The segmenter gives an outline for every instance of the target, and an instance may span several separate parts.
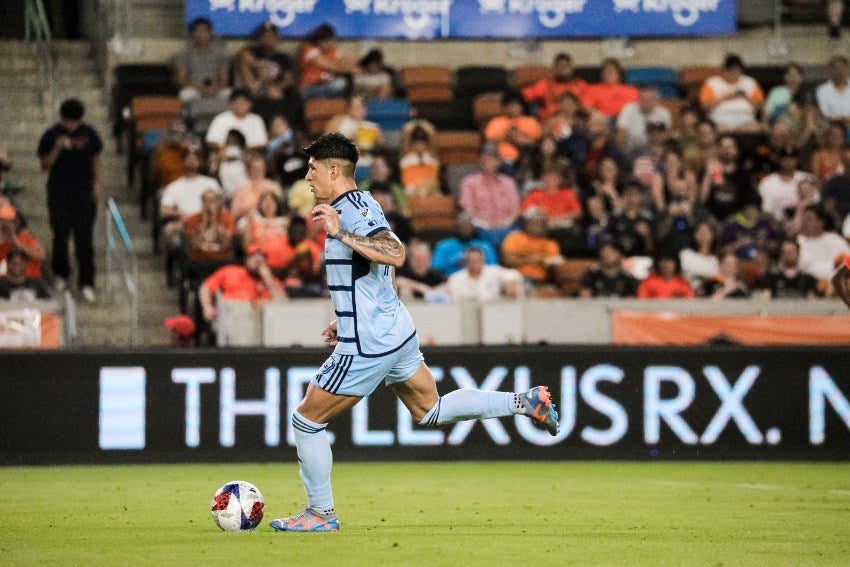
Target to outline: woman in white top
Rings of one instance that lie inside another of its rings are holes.
[[[715,252],[716,229],[711,221],[701,221],[694,227],[691,246],[680,251],[679,257],[683,275],[695,288],[703,280],[715,277],[719,274],[719,260]]]

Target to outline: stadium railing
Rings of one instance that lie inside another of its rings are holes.
[[[124,304],[128,323],[130,344],[135,345],[139,344],[139,297],[138,284],[139,280],[138,261],[131,238],[127,230],[122,216],[114,200],[110,197],[107,202],[108,210],[106,217],[106,249],[105,260],[106,282],[106,299],[116,305],[120,304],[118,300],[119,293],[126,292],[129,300]]]

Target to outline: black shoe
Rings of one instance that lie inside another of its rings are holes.
[[[841,30],[840,26],[836,25],[831,25],[828,32],[828,36],[831,38],[836,39],[840,38],[841,34]]]

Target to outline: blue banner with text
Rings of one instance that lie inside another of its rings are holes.
[[[340,38],[408,39],[426,40],[441,39],[528,39],[642,36],[696,36],[732,34],[735,30],[736,0],[379,0],[186,0],[186,23],[202,17],[212,20],[217,35],[237,37],[251,36],[266,20],[275,23],[284,37],[303,37],[320,24],[327,23],[333,26]]]

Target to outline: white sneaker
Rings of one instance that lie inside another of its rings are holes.
[[[81,289],[81,293],[84,300],[89,303],[96,303],[96,295],[93,288],[90,286],[85,286]]]
[[[61,293],[65,291],[67,287],[67,281],[63,278],[58,276],[54,278],[53,287],[57,293]]]

